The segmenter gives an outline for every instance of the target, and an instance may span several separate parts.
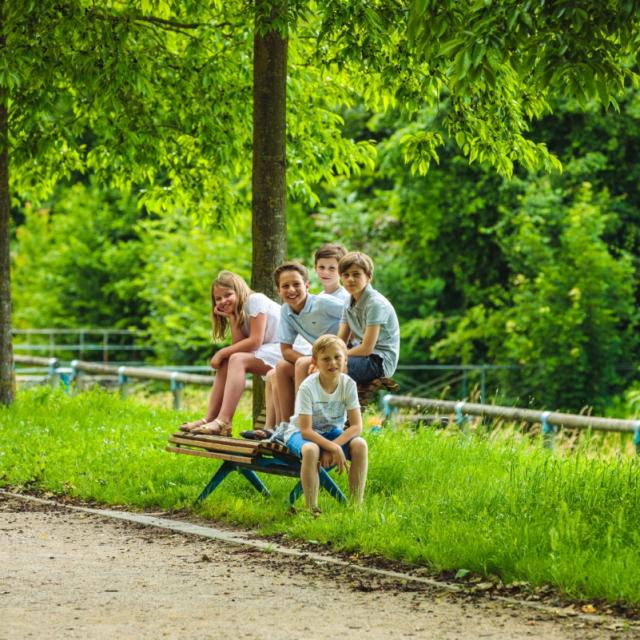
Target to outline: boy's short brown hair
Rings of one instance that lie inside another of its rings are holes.
[[[321,336],[313,343],[312,350],[312,357],[317,360],[318,356],[328,348],[331,346],[335,346],[343,351],[344,355],[347,356],[347,347],[343,340],[337,336],[332,334],[326,334]]]
[[[346,255],[347,251],[342,245],[330,243],[322,246],[314,253],[314,267],[320,259],[327,259],[334,258],[338,262]]]
[[[372,278],[374,269],[374,265],[372,259],[366,254],[359,252],[349,252],[339,261],[338,268],[339,275],[341,275],[347,270],[354,265],[361,268],[369,278]]]
[[[274,280],[277,288],[279,285],[279,279],[281,274],[286,271],[295,271],[301,275],[305,283],[309,282],[308,272],[305,266],[301,262],[297,261],[288,261],[283,263],[276,268],[273,273]]]

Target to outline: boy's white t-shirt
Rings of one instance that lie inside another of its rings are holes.
[[[343,428],[347,418],[347,411],[360,407],[359,403],[356,384],[348,375],[341,373],[335,390],[330,394],[323,389],[320,383],[320,372],[315,372],[305,379],[301,384],[295,399],[295,413],[284,434],[284,443],[296,432],[300,431],[299,422],[299,415],[311,415],[313,430],[321,434],[325,433],[337,427]]]

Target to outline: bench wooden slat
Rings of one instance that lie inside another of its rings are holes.
[[[176,434],[169,438],[169,442],[174,444],[205,449],[207,450],[225,452],[245,456],[253,457],[258,455],[259,451],[257,447],[250,448],[238,446],[234,443],[229,443],[211,442],[193,438],[185,438],[181,437]]]
[[[244,456],[227,454],[227,453],[209,451],[200,449],[190,449],[179,447],[165,446],[166,451],[188,455],[218,459],[222,460],[250,466],[254,460],[253,458]]]
[[[239,448],[250,450],[256,449],[258,445],[258,442],[249,440],[216,435],[196,434],[192,434],[185,432],[179,432],[172,434],[172,438],[176,437],[187,440],[195,446],[200,446],[200,443],[205,443],[225,445],[230,445]]]
[[[299,462],[299,458],[290,452],[286,446],[280,443],[274,442],[267,442],[263,441],[258,443],[259,445],[258,450],[261,455],[274,455],[281,459],[294,461],[295,462]]]

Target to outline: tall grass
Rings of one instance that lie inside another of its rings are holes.
[[[499,577],[505,582],[525,580],[534,585],[551,583],[572,597],[605,599],[614,602],[640,604],[640,504],[637,460],[632,457],[595,458],[578,452],[570,456],[557,456],[521,440],[496,440],[482,434],[461,435],[453,431],[399,429],[366,435],[370,445],[370,472],[365,503],[361,508],[339,505],[325,494],[322,498],[323,518],[288,515],[284,505],[293,482],[291,478],[265,477],[274,497],[265,501],[239,474],[233,474],[197,510],[204,516],[259,528],[262,533],[279,533],[329,544],[339,548],[427,565],[435,570],[465,569]],[[21,393],[14,407],[0,409],[0,485],[30,487],[113,505],[171,510],[188,508],[220,463],[214,461],[165,453],[166,438],[185,417],[167,409],[145,406],[97,391],[71,398],[46,388]]]

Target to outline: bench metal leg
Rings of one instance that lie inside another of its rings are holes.
[[[289,496],[288,501],[292,507],[296,501],[303,493],[302,486],[299,480],[292,490]]]
[[[251,483],[254,488],[261,493],[266,496],[270,496],[271,495],[265,484],[263,483],[254,471],[248,469],[242,468],[238,468],[238,471]]]
[[[319,475],[320,486],[329,492],[331,496],[340,502],[346,502],[346,497],[338,486],[324,468],[320,468]],[[302,495],[303,491],[301,482],[299,480],[291,492],[288,500],[290,505],[293,505],[298,498]]]
[[[244,476],[258,492],[266,496],[271,495],[265,484],[260,479],[254,471],[240,467],[228,461],[224,461],[221,466],[208,483],[196,500],[196,503],[200,502],[207,498],[222,482],[231,472],[236,470]]]
[[[319,473],[320,485],[328,491],[334,498],[340,502],[346,502],[346,497],[338,486],[330,476],[324,468],[320,468]]]
[[[227,476],[231,472],[236,469],[236,466],[225,460],[222,465],[214,475],[198,497],[195,502],[197,503],[202,501],[208,497],[222,482]]]

